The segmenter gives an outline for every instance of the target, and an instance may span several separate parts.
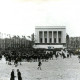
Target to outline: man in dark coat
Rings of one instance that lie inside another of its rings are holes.
[[[11,77],[10,80],[15,80],[14,77],[14,68],[11,73]]]
[[[21,73],[18,68],[17,70],[18,80],[22,80]]]

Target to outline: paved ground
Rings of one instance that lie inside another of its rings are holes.
[[[37,69],[38,65],[37,67],[38,63],[36,62],[22,62],[22,65],[20,65],[17,67],[16,68],[13,64],[11,65],[7,65],[5,61],[4,56],[2,60],[0,60],[0,80],[10,80],[10,74],[13,68],[14,69],[15,69],[15,76],[17,76],[17,70],[16,72],[16,70],[19,69],[21,71],[22,75],[22,80],[80,80],[80,64],[78,60],[77,56],[71,56],[73,57],[68,59],[66,58],[67,59],[58,58],[56,61],[55,57],[53,60],[49,60],[48,62],[42,62],[42,70],[39,70]],[[15,80],[17,80],[17,77],[16,78]]]

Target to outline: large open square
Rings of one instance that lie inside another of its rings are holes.
[[[22,62],[22,65],[18,65],[16,68],[12,62],[12,65],[10,65],[6,64],[6,62],[3,56],[2,60],[0,60],[0,80],[10,80],[10,74],[12,70],[13,69],[14,69],[15,75],[15,77],[16,75],[15,80],[17,80],[17,70],[18,68],[21,72],[22,76],[22,80],[80,80],[80,64],[77,56],[72,56],[71,58],[67,58],[63,59],[60,57],[56,60],[55,58],[52,60],[47,61],[49,62],[42,62],[42,70],[38,70],[37,68],[38,66],[38,62]]]

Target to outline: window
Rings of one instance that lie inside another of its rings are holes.
[[[56,43],[56,38],[54,38],[54,43]]]
[[[61,38],[59,38],[59,43],[61,43]]]
[[[50,37],[49,42],[52,43],[52,38],[51,39]]]
[[[42,43],[42,38],[40,38],[40,43]]]
[[[47,43],[47,38],[45,38],[45,43]]]

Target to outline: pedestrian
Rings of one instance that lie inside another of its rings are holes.
[[[14,77],[15,79],[14,73],[14,69],[12,69],[11,76],[10,80],[15,80]]]
[[[17,70],[18,80],[22,80],[21,73],[18,68]]]
[[[79,62],[80,64],[80,55],[78,55]]]
[[[41,70],[41,66],[42,64],[40,59],[38,63],[38,68],[36,68]]]
[[[18,65],[18,58],[16,58],[15,61],[15,67],[19,66]]]

